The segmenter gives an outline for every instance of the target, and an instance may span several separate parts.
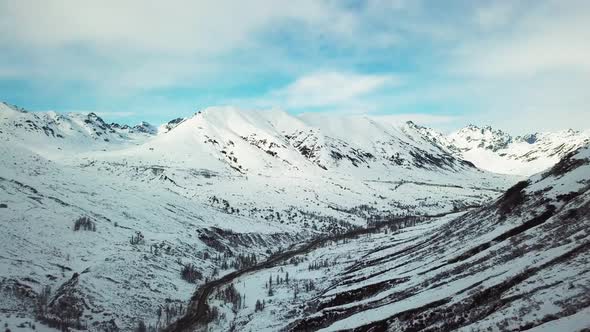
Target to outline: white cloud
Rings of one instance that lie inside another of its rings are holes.
[[[178,0],[171,2],[166,2],[131,0],[119,1],[111,0],[83,3],[73,0],[47,1],[40,2],[27,0],[12,2],[0,2],[0,10],[4,24],[1,25],[3,40],[35,47],[59,47],[87,43],[99,50],[103,50],[109,53],[117,46],[122,51],[128,50],[157,52],[159,54],[183,54],[190,53],[213,54],[250,43],[251,34],[262,27],[281,19],[296,19],[311,23],[320,23],[331,18],[336,25],[342,21],[336,7],[332,8],[326,2],[306,1],[291,2],[287,1],[255,0],[246,2],[222,0],[214,1],[198,1]],[[327,33],[330,27],[324,26]]]
[[[389,112],[462,114],[456,121],[467,120],[516,127],[515,121],[505,120],[525,113],[527,121],[517,124],[527,131],[540,127],[576,126],[588,118],[589,95],[584,87],[590,86],[590,45],[587,41],[590,28],[590,2],[583,0],[543,0],[467,2],[430,2],[418,0],[371,0],[359,3],[325,0],[306,0],[198,1],[148,2],[137,0],[86,2],[71,0],[39,1],[0,1],[0,79],[28,82],[44,98],[67,99],[73,90],[100,101],[95,107],[104,110],[123,101],[136,113],[152,115],[181,110],[212,103],[223,104],[234,101],[236,106],[279,107],[298,111],[317,110],[353,113],[382,113]],[[274,84],[289,79],[293,82],[281,87]],[[364,68],[383,71],[368,75]],[[180,88],[183,95],[177,99],[174,88]],[[393,73],[403,73],[403,87],[398,76]],[[162,118],[176,116],[171,112]]]
[[[55,86],[62,82],[80,81],[87,83],[91,88],[117,94],[131,94],[138,90],[189,85],[195,81],[204,82],[220,72],[251,70],[252,65],[241,63],[243,53],[259,53],[258,60],[266,57],[265,66],[284,66],[285,59],[272,58],[272,44],[266,44],[260,37],[287,23],[297,27],[305,26],[308,31],[314,31],[319,36],[351,41],[356,22],[353,15],[330,2],[306,0],[294,2],[285,0],[232,1],[228,0],[204,1],[177,0],[170,2],[130,0],[119,1],[111,0],[85,3],[73,0],[41,1],[24,0],[20,1],[0,1],[0,78],[32,80],[37,82],[51,80]]]
[[[488,77],[497,77],[532,76],[547,73],[552,74],[557,71],[582,71],[590,73],[590,45],[588,41],[590,28],[590,1],[547,1],[537,3],[529,8],[522,8],[518,19],[508,26],[485,34],[475,34],[461,41],[458,48],[454,54],[454,70],[460,73],[477,76]],[[499,9],[480,9],[477,14],[481,22],[490,25],[497,25],[501,21],[506,21],[507,12],[513,12],[500,5]],[[485,19],[481,19],[482,12],[489,16]]]
[[[64,82],[84,82],[90,88],[106,94],[132,94],[141,90],[193,85],[217,79],[216,75],[236,72],[236,76],[256,70],[263,72],[277,68],[290,76],[298,75],[325,61],[321,54],[322,50],[342,47],[359,54],[333,66],[341,68],[367,55],[371,47],[391,47],[400,40],[398,31],[389,28],[392,14],[417,6],[415,1],[375,0],[356,8],[350,8],[345,3],[326,0],[266,0],[236,1],[226,0],[204,1],[177,0],[170,2],[131,0],[110,0],[86,3],[74,0],[37,1],[23,0],[19,1],[0,1],[0,78],[28,80],[38,82],[51,80],[54,87]],[[296,39],[283,45],[267,37],[282,38],[284,33]],[[303,54],[293,56],[291,48]]]
[[[475,20],[478,25],[484,29],[491,29],[503,26],[509,23],[514,16],[517,3],[513,1],[501,1],[490,2],[481,7],[476,9]]]
[[[336,72],[315,72],[299,78],[287,86],[271,93],[271,97],[280,101],[288,108],[317,107],[326,107],[345,106],[350,107],[352,103],[358,103],[358,99],[387,85],[395,85],[400,83],[400,79],[390,75],[368,75],[352,73]]]
[[[558,1],[549,0],[524,3],[499,1],[489,2],[473,11],[472,28],[457,38],[446,62],[439,64],[438,71],[445,74],[446,84],[432,85],[426,90],[421,89],[425,96],[439,96],[440,105],[459,104],[464,114],[461,119],[469,122],[492,125],[519,134],[541,130],[556,130],[568,128],[586,129],[590,120],[590,95],[585,87],[590,86],[590,45],[587,41],[590,28],[590,2],[573,0],[569,1]],[[411,93],[411,102],[420,103],[417,98],[421,93]]]

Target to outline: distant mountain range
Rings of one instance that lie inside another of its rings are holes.
[[[581,132],[570,129],[556,132],[535,133],[514,137],[500,130],[495,130],[488,126],[480,128],[472,124],[446,137],[447,146],[463,158],[472,162],[479,168],[499,173],[526,175],[531,175],[549,167],[571,152],[583,146],[590,144],[590,132]]]
[[[174,153],[190,145],[190,157],[199,159],[199,163],[223,168],[228,166],[241,173],[260,167],[264,164],[292,170],[304,168],[312,164],[322,169],[354,171],[356,169],[373,168],[379,172],[384,168],[422,168],[456,170],[470,166],[465,161],[490,172],[527,176],[547,168],[572,151],[590,143],[590,133],[568,130],[551,133],[536,133],[514,137],[500,130],[470,125],[449,135],[410,122],[402,123],[391,122],[386,118],[365,116],[347,117],[308,114],[297,117],[281,111],[247,111],[228,107],[207,109],[189,118],[178,118],[157,127],[145,122],[132,126],[114,123],[108,124],[94,113],[80,113],[28,112],[3,102],[0,106],[1,130],[18,142],[34,147],[40,142],[46,145],[85,151],[102,149],[111,150],[138,144],[151,150],[149,158],[164,157],[175,163]],[[266,154],[261,158],[253,156],[261,152]],[[137,148],[133,153],[141,154]]]

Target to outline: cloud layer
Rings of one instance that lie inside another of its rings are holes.
[[[316,72],[298,78],[287,86],[271,93],[277,99],[277,103],[283,103],[285,107],[299,109],[319,107],[345,107],[356,102],[362,97],[381,89],[386,85],[390,86],[400,81],[392,76],[382,75],[367,75],[339,72]]]
[[[87,109],[128,118],[130,122],[145,119],[158,122],[177,115],[190,114],[196,108],[214,104],[234,103],[238,106],[281,107],[293,112],[330,111],[403,115],[426,119],[453,119],[443,123],[450,128],[467,122],[488,123],[516,132],[559,129],[567,127],[583,128],[583,123],[590,123],[589,96],[584,87],[590,85],[590,3],[582,0],[503,1],[474,2],[454,1],[443,2],[390,0],[370,0],[366,2],[259,0],[240,2],[226,0],[153,2],[133,0],[86,3],[70,0],[44,1],[0,1],[0,98],[31,108],[64,110]]]

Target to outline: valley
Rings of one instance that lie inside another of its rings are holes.
[[[280,111],[254,111],[225,107],[205,109],[186,119],[179,118],[157,127],[144,122],[136,126],[108,124],[96,114],[32,112],[4,103],[0,107],[0,322],[36,322],[37,329],[68,328],[95,331],[133,331],[141,323],[152,329],[182,330],[189,327],[221,331],[383,329],[483,329],[500,324],[513,327],[514,315],[505,314],[506,320],[494,319],[494,312],[541,306],[561,300],[524,292],[499,307],[504,290],[496,302],[473,302],[492,287],[523,287],[521,278],[541,290],[551,289],[575,304],[569,306],[552,304],[543,317],[532,317],[520,322],[534,327],[549,324],[565,324],[588,307],[582,294],[588,277],[583,267],[587,254],[587,226],[588,134],[581,132],[536,135],[537,139],[509,138],[485,127],[446,135],[408,121],[396,123],[373,117],[335,117],[328,122],[321,116],[296,116]],[[506,266],[508,259],[521,260],[528,271]],[[484,170],[491,157],[504,168]],[[461,320],[444,312],[466,311]],[[525,180],[527,185],[506,191]],[[510,190],[524,194],[513,199]],[[513,284],[502,286],[510,278],[517,278]],[[536,278],[547,270],[547,279]],[[552,243],[548,249],[539,243]]]

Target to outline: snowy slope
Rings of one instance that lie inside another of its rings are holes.
[[[145,122],[132,127],[113,123],[108,125],[97,114],[42,112],[31,112],[0,101],[0,138],[7,144],[24,148],[46,156],[66,156],[78,152],[117,148],[128,145],[140,144],[154,135],[156,131],[154,127]]]
[[[387,231],[344,241],[338,241],[293,257],[274,266],[241,276],[210,297],[209,301],[218,313],[208,329],[217,330],[264,331],[494,331],[498,330],[575,331],[590,327],[589,266],[590,258],[590,148],[585,148],[577,153],[568,155],[552,168],[516,185],[486,207],[400,228],[401,224]],[[222,294],[232,287],[244,298],[237,307]],[[256,301],[264,302],[263,310],[256,310]]]
[[[175,119],[157,128],[145,123],[133,127],[106,123],[96,114],[29,112],[4,103],[0,107],[0,299],[0,313],[32,317],[39,314],[39,299],[45,286],[51,287],[48,303],[42,307],[44,320],[83,326],[93,331],[116,327],[129,331],[140,319],[156,325],[158,308],[169,309],[158,322],[162,326],[179,314],[197,285],[243,266],[243,255],[255,255],[260,261],[278,250],[317,236],[366,226],[370,222],[388,220],[406,215],[422,216],[453,212],[468,206],[480,205],[493,199],[521,178],[482,171],[460,157],[436,131],[411,123],[393,123],[377,117],[326,117],[319,115],[294,116],[281,111],[247,111],[229,107],[208,108],[186,119]],[[200,274],[194,284],[182,279],[179,272],[190,262]],[[75,221],[86,216],[92,223],[90,229],[74,231]],[[63,311],[63,303],[70,303],[74,311]]]
[[[471,165],[451,155],[449,150],[426,137],[421,128],[409,122],[398,126],[380,123],[379,119],[366,117],[334,117],[328,121],[319,116],[295,117],[281,111],[244,111],[229,107],[205,109],[188,119],[176,119],[160,128],[160,135],[129,154],[154,161],[169,160],[172,154],[180,154],[184,157],[183,164],[210,159],[219,159],[237,171],[243,173],[273,168],[282,171],[301,171],[314,173],[332,171],[365,177],[369,174],[381,174],[385,171],[421,168],[439,172],[473,171]],[[147,156],[141,150],[155,151]]]
[[[500,130],[496,130],[488,126],[482,128],[470,125],[446,137],[448,147],[452,150],[456,151],[458,156],[470,161],[479,168],[498,173],[524,175],[528,176],[552,166],[564,156],[582,146],[590,144],[590,133],[575,131],[571,129],[552,133],[537,133],[514,137]]]
[[[156,309],[176,306],[176,311],[162,316],[160,326],[180,312],[179,306],[187,301],[195,286],[214,276],[235,270],[240,254],[253,254],[262,259],[274,251],[322,233],[329,233],[366,225],[367,221],[405,214],[437,214],[488,201],[517,179],[478,170],[429,140],[411,124],[389,125],[370,119],[341,119],[338,125],[295,117],[280,111],[245,111],[232,108],[210,108],[186,119],[177,119],[157,129],[146,124],[133,127],[106,123],[94,114],[65,114],[29,112],[2,103],[0,113],[0,238],[0,287],[3,293],[0,311],[33,317],[43,288],[51,286],[50,301],[43,314],[47,322],[77,324],[96,330],[115,326],[127,330],[141,319],[156,325]],[[188,263],[194,264],[201,275],[193,285],[180,278],[180,271]],[[90,230],[74,230],[75,222],[85,216],[92,222]],[[62,310],[61,304],[70,301],[77,310],[71,312]],[[138,231],[143,237],[139,243],[131,243]]]
[[[208,279],[231,272],[244,264],[243,255],[255,255],[260,261],[273,252],[318,235],[365,226],[369,220],[378,220],[406,214],[420,215],[444,213],[489,200],[516,181],[514,177],[495,175],[475,168],[424,136],[414,124],[384,125],[373,119],[340,119],[338,124],[300,118],[278,111],[245,111],[232,108],[210,108],[186,119],[177,119],[158,128],[144,123],[134,127],[106,123],[95,114],[59,114],[51,112],[30,112],[5,104],[0,104],[0,292],[0,313],[30,317],[41,315],[46,324],[65,324],[99,330],[116,327],[128,331],[140,320],[156,325],[158,308],[164,310],[158,325],[163,326],[181,312],[195,287]],[[180,271],[188,264],[195,264],[198,275],[194,284],[182,279]],[[76,220],[90,220],[88,229],[74,230]],[[44,287],[50,287],[48,302],[40,306]]]

